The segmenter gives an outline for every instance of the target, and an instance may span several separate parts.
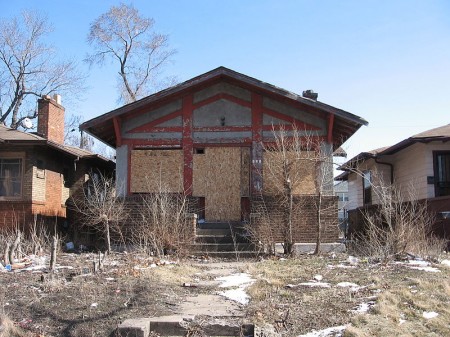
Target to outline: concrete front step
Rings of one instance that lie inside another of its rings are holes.
[[[215,252],[220,251],[218,252],[239,251],[251,251],[255,250],[255,246],[253,244],[246,242],[248,243],[197,243],[192,246],[192,250],[194,251],[211,252]]]
[[[207,256],[213,258],[219,258],[235,260],[240,258],[247,259],[257,258],[260,254],[256,251],[250,250],[252,251],[208,251],[210,252],[204,251],[193,251],[190,253],[194,256]]]
[[[203,323],[201,327],[195,323],[195,316],[187,316],[176,315],[172,316],[168,316],[137,319],[127,319],[117,327],[117,335],[121,337],[148,337],[151,332],[159,335],[163,337],[176,336],[185,336],[189,333],[197,330],[203,332],[208,336],[214,337],[237,336],[241,336],[250,337],[254,336],[254,328],[253,324],[237,325],[233,323],[229,323],[225,321],[212,319],[210,322]]]
[[[196,243],[211,243],[209,244],[218,243],[230,244],[237,243],[249,243],[249,239],[246,237],[239,235],[237,235],[234,237],[230,235],[197,235],[196,238]]]

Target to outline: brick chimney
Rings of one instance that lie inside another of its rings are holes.
[[[37,131],[42,137],[46,138],[51,141],[62,144],[64,143],[64,118],[65,110],[63,106],[61,106],[61,95],[54,95],[53,98],[45,94],[45,96],[38,100],[38,120]]]

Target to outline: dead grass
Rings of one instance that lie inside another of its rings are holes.
[[[0,337],[27,337],[31,336],[31,335],[14,325],[14,322],[5,315],[0,315]]]
[[[256,323],[263,324],[272,324],[282,336],[293,336],[340,325],[349,325],[344,336],[450,336],[450,272],[450,268],[440,267],[441,272],[434,273],[411,269],[405,266],[396,264],[374,265],[363,261],[356,268],[342,262],[343,256],[335,260],[317,257],[308,257],[284,261],[274,260],[253,264],[248,268],[258,280],[249,290],[252,300],[249,306],[249,314]],[[299,283],[311,281],[315,275],[322,275],[322,281],[329,284],[330,288],[298,286]],[[354,311],[360,303],[366,303],[375,299],[377,304],[367,313],[359,314]],[[351,282],[363,287],[357,291],[336,286],[341,282]],[[423,318],[423,312],[438,312],[438,316],[431,319]],[[298,285],[288,289],[286,284]]]

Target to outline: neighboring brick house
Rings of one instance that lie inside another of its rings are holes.
[[[18,225],[23,228],[28,225],[37,215],[39,221],[49,219],[54,223],[57,218],[59,222],[66,219],[66,202],[78,189],[82,188],[91,170],[99,170],[112,173],[115,166],[114,162],[85,150],[63,144],[64,138],[64,108],[55,100],[46,96],[38,100],[38,124],[36,133],[28,133],[0,126],[0,229]],[[59,100],[59,95],[54,97]]]
[[[361,153],[356,156],[340,167],[344,172],[335,179],[348,181],[349,197],[348,208],[350,228],[353,232],[362,224],[362,211],[379,204],[378,196],[372,189],[381,184],[388,186],[392,185],[404,193],[405,201],[412,199],[417,200],[427,200],[428,207],[431,213],[437,216],[437,220],[435,230],[442,235],[450,239],[450,124],[449,124],[414,135],[392,146]],[[415,193],[409,193],[412,186]]]
[[[264,193],[264,174],[265,156],[262,145],[274,142],[273,129],[285,128],[292,137],[293,124],[304,137],[311,136],[321,141],[322,149],[329,155],[362,126],[368,123],[362,118],[318,101],[314,92],[304,92],[304,97],[223,67],[220,67],[185,82],[114,110],[82,124],[80,128],[115,148],[117,152],[116,179],[119,193],[124,196],[158,192],[162,184],[165,192],[187,194],[202,210],[199,215],[205,222],[214,223],[238,222],[249,219],[253,201]],[[315,180],[317,174],[315,165],[301,168],[307,171],[300,193],[314,196],[317,192]],[[304,214],[304,226],[296,237],[297,242],[314,240],[314,216]],[[338,231],[335,225],[326,240],[335,241]],[[334,196],[335,212],[334,216],[337,220],[337,204]]]

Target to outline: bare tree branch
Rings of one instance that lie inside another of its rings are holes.
[[[120,100],[126,103],[132,102],[149,94],[153,91],[164,66],[169,62],[171,57],[175,54],[175,50],[168,48],[168,35],[157,34],[152,31],[154,23],[154,19],[142,17],[137,9],[130,5],[121,4],[120,6],[112,6],[109,11],[97,18],[91,25],[87,40],[89,44],[93,46],[94,52],[87,56],[86,60],[90,65],[97,64],[102,65],[107,57],[119,63],[119,90]]]
[[[83,77],[76,68],[76,64],[71,61],[60,62],[55,60],[56,52],[52,47],[43,41],[52,30],[46,18],[32,12],[23,12],[21,16],[0,22],[0,84],[0,123],[8,122],[12,128],[18,128],[24,118],[36,118],[36,113],[24,113],[24,110],[30,110],[35,104],[34,98],[55,93],[64,94],[76,94],[83,89],[81,83]]]

